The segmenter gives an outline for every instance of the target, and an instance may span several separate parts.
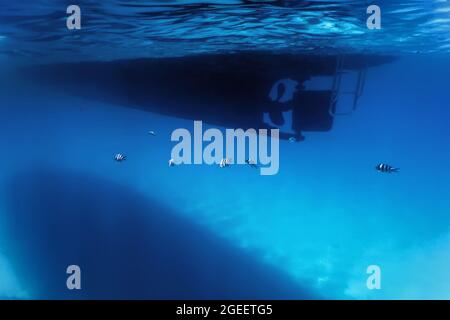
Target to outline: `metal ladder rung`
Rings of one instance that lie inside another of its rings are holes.
[[[343,56],[337,56],[336,69],[333,80],[331,91],[331,97],[330,101],[329,112],[331,116],[344,115],[348,115],[355,111],[357,107],[357,103],[359,98],[362,94],[364,87],[365,83],[366,71],[366,67],[360,69],[358,73],[356,87],[355,91],[344,91],[340,92],[340,90],[342,79],[342,75],[352,72],[351,70],[344,70],[344,60]],[[336,109],[337,100],[340,95],[354,95],[352,109],[348,111],[344,112],[337,112]]]

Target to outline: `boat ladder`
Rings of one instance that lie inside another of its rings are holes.
[[[364,88],[367,69],[366,65],[357,71],[356,86],[355,91],[349,91],[341,90],[342,82],[343,77],[347,74],[355,71],[353,70],[345,69],[344,56],[342,55],[337,55],[336,70],[333,79],[331,93],[331,99],[330,101],[329,112],[332,117],[339,116],[349,115],[355,111],[357,107],[358,101],[362,93]],[[337,105],[338,99],[343,95],[353,95],[352,104],[348,110],[340,111],[337,110]]]

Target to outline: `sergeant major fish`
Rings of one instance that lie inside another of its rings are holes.
[[[120,162],[124,161],[125,159],[126,161],[126,156],[120,153],[116,154],[114,157],[115,161]]]
[[[221,160],[219,164],[220,168],[222,168],[227,167],[231,165],[231,159],[225,158]]]
[[[254,168],[258,168],[258,166],[256,162],[254,160],[250,159],[246,159],[245,161],[247,165],[248,164],[250,167]]]
[[[399,172],[399,168],[396,168],[386,164],[380,163],[375,168],[377,171],[385,173],[395,173]]]

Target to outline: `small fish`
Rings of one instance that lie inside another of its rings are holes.
[[[156,132],[152,130],[151,130],[147,133],[153,136],[157,135],[156,134]]]
[[[399,172],[400,169],[398,168],[396,168],[386,164],[380,163],[375,168],[377,171],[385,173],[394,173]]]
[[[254,168],[258,168],[258,166],[254,160],[250,159],[246,159],[245,161],[247,165],[248,164],[250,167]]]
[[[291,136],[288,140],[290,143],[297,142],[297,139],[296,138],[292,136],[292,138]]]
[[[219,164],[220,168],[228,167],[231,164],[231,160],[227,158],[225,158],[221,160]]]
[[[126,156],[120,153],[119,153],[115,155],[114,159],[118,162],[122,162],[122,161],[126,160]]]

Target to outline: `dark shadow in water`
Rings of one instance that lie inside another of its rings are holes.
[[[277,128],[286,123],[293,122],[289,131],[281,130],[280,137],[286,139],[294,137],[300,140],[302,132],[317,131],[322,132],[331,130],[334,121],[329,111],[338,99],[336,87],[320,90],[305,90],[304,85],[306,81],[318,76],[335,77],[343,72],[361,72],[369,67],[381,65],[393,61],[392,57],[369,55],[326,56],[263,52],[239,52],[227,54],[209,54],[172,58],[153,58],[130,60],[120,60],[107,62],[97,61],[41,66],[26,72],[27,79],[31,79],[40,84],[47,84],[52,89],[123,106],[190,120],[202,120],[210,124],[231,128],[264,128],[268,129]],[[288,94],[285,82],[278,82],[287,78],[296,83],[292,94]],[[283,112],[293,111],[291,122],[283,116]],[[271,123],[264,119],[264,114],[269,116]],[[273,95],[269,96],[273,89]]]
[[[7,228],[11,233],[14,254],[12,259],[22,283],[38,298],[70,299],[74,298],[87,299],[119,298],[130,299],[307,299],[316,297],[281,272],[257,259],[254,255],[236,248],[200,226],[168,209],[157,202],[116,183],[83,173],[51,170],[35,170],[15,176],[9,186],[9,213]],[[78,264],[82,270],[82,290],[77,292],[66,290],[66,267],[71,264]]]

